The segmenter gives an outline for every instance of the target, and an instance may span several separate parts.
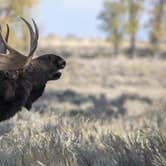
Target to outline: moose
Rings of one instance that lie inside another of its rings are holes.
[[[66,65],[66,61],[61,57],[57,55],[53,54],[47,54],[41,55],[33,59],[36,50],[38,46],[39,32],[36,22],[32,19],[33,26],[25,19],[21,17],[22,20],[28,28],[30,36],[30,49],[27,55],[23,54],[9,45],[8,41],[10,30],[8,25],[6,25],[6,34],[4,38],[0,27],[0,121],[6,120],[12,117],[24,107],[30,110],[34,102],[40,97],[41,97],[45,89],[47,82],[53,80],[58,80],[61,76],[61,72],[60,70],[64,69]]]

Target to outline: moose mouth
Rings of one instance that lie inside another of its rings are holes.
[[[58,70],[54,71],[52,74],[52,80],[58,80],[61,76],[62,75],[61,70],[65,68],[66,64],[66,63],[63,59],[63,62],[62,60],[58,67]]]
[[[58,72],[53,73],[52,76],[52,80],[56,80],[60,79],[60,78],[62,74],[59,70]]]

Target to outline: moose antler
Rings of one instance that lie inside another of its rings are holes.
[[[0,38],[0,53],[6,53],[7,49],[3,43],[2,39],[3,40],[4,39]],[[8,42],[9,32],[9,27],[7,23],[6,27],[7,31],[6,29],[5,41]],[[2,30],[1,25],[0,27],[0,33]]]
[[[27,26],[29,30],[30,36],[30,50],[28,55],[28,59],[27,60],[26,65],[30,65],[29,64],[31,61],[34,53],[37,48],[38,44],[39,33],[38,30],[37,26],[34,20],[32,19],[33,24],[35,29],[35,32],[34,32],[32,27],[28,21],[21,17],[21,18]]]
[[[32,19],[33,24],[35,29],[35,32],[32,27],[28,21],[21,17],[21,18],[27,26],[29,30],[30,36],[30,50],[28,54],[28,56],[26,56],[21,53],[15,49],[10,46],[7,42],[8,42],[9,32],[9,27],[7,24],[7,32],[4,40],[1,30],[0,32],[0,43],[3,49],[2,50],[0,54],[0,70],[12,70],[21,69],[25,67],[30,64],[31,61],[33,57],[35,51],[38,45],[38,42],[39,34],[37,26],[34,20]],[[9,53],[6,54],[6,50],[8,50]]]

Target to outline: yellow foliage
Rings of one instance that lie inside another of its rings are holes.
[[[26,43],[24,42],[20,42],[20,33],[22,37],[26,42],[29,39],[25,37],[25,35],[27,32],[27,31],[25,32],[21,26],[15,26],[13,25],[16,25],[16,19],[20,16],[26,17],[26,16],[30,15],[30,9],[39,2],[37,1],[39,0],[0,0],[0,2],[2,5],[0,6],[0,10],[4,12],[0,18],[1,23],[6,24],[10,24],[10,27],[12,27],[12,26],[14,27],[14,31],[13,33],[11,30],[10,35],[10,42],[15,46],[19,46],[23,49],[21,50],[25,50],[27,48],[25,47]],[[19,32],[19,35],[17,35],[17,32]],[[11,28],[12,30],[13,28]],[[16,35],[15,33],[16,31]]]

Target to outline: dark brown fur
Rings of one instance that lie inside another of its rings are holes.
[[[32,105],[43,93],[47,82],[51,80],[56,80],[60,78],[61,74],[59,70],[64,68],[65,67],[65,63],[64,59],[58,56],[51,54],[47,54],[49,55],[44,55],[37,58],[31,61],[31,62],[32,63],[22,70],[2,71],[0,71],[0,121],[2,121],[10,118],[15,115],[18,111],[20,111],[22,107],[26,107],[29,111],[31,109]]]

